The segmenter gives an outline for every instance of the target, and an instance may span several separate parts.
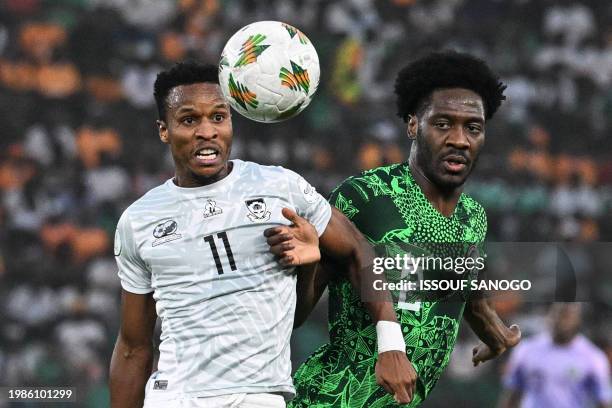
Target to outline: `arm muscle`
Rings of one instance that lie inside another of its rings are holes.
[[[111,360],[110,375],[111,407],[133,408],[142,407],[144,399],[144,390],[146,382],[152,371],[153,351],[153,336],[156,319],[155,302],[151,293],[142,295],[130,293],[123,289],[121,312],[122,320],[120,330]]]

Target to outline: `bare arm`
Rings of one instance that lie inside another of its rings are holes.
[[[323,252],[332,258],[348,264],[348,270],[349,278],[353,286],[358,293],[374,324],[380,321],[398,322],[396,316],[391,297],[389,293],[373,293],[375,276],[372,272],[373,259],[375,255],[374,250],[353,223],[337,209],[332,207],[332,216],[325,231],[320,238],[320,246]],[[416,384],[417,375],[405,352],[392,350],[379,353],[375,369],[377,382],[400,403],[407,403],[411,401]]]
[[[486,298],[481,298],[470,300],[466,305],[464,316],[474,333],[478,336],[482,343],[474,348],[473,353],[473,362],[476,367],[481,362],[492,359],[502,354],[509,348],[513,347],[520,342],[521,336],[521,332],[517,325],[513,325],[509,328],[504,324]]]
[[[498,405],[498,408],[519,408],[522,397],[522,393],[517,390],[506,390],[502,396]]]
[[[347,266],[349,280],[360,296],[375,326],[379,321],[398,322],[390,294],[386,292],[375,292],[373,288],[374,276],[372,269],[373,259],[375,255],[372,247],[354,225],[339,211],[332,207],[331,218],[324,232],[318,240],[318,246],[332,260]],[[273,253],[280,257],[281,264],[300,266],[319,261],[321,254],[313,254],[312,247],[316,241],[316,231],[308,222],[290,210],[283,208],[283,215],[293,223],[290,227],[277,227],[266,230],[265,235]],[[379,353],[376,365],[376,381],[400,403],[408,403],[412,398],[416,382],[417,375],[405,352],[393,349]],[[307,273],[298,284],[305,293],[300,293],[300,320],[304,319],[317,302],[327,282],[327,277],[321,268],[300,270]],[[397,336],[403,342],[401,329],[397,326]],[[339,268],[333,268],[335,272]]]
[[[336,208],[332,207],[332,215],[326,230],[319,239],[321,250],[335,260],[347,263],[349,279],[352,285],[362,297],[363,302],[374,324],[382,320],[387,321],[398,322],[390,294],[375,293],[373,289],[374,276],[371,265],[375,256],[373,248],[353,223]],[[366,294],[373,299],[363,299]]]
[[[298,289],[301,316],[310,312],[320,297],[328,281],[328,271],[348,270],[348,276],[353,286],[360,294],[374,324],[381,320],[397,322],[390,294],[373,291],[374,274],[370,273],[375,254],[371,246],[355,226],[336,208],[332,207],[331,218],[323,234],[317,239],[316,231],[312,225],[289,209],[283,209],[283,215],[293,223],[292,226],[271,228],[264,232],[273,253],[280,257],[281,264],[298,266]],[[316,264],[321,258],[321,254],[312,250],[319,247],[322,249],[326,257],[325,267]]]
[[[297,283],[296,287],[297,299],[294,317],[294,329],[302,325],[318,302],[327,284],[327,279],[322,279],[325,275],[318,262],[321,258],[319,247],[319,241],[316,229],[304,219],[300,217],[292,210],[285,207],[282,211],[283,216],[292,222],[290,226],[271,228],[267,229],[264,233],[271,252],[278,256],[281,264],[296,266],[297,274]]]
[[[323,263],[307,265],[299,267],[296,290],[297,294],[297,300],[294,318],[294,328],[300,327],[306,320],[314,308],[321,297],[327,285],[329,277],[328,273]]]
[[[152,371],[153,353],[153,336],[156,319],[155,302],[151,293],[142,295],[130,293],[122,289],[121,324],[120,330],[111,360],[110,375],[111,408],[139,408],[143,406],[145,385]]]

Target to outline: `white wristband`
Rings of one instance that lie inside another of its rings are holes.
[[[378,352],[379,354],[388,351],[396,350],[399,351],[406,352],[406,345],[402,334],[402,330],[400,324],[396,322],[386,321],[378,321],[376,325]]]

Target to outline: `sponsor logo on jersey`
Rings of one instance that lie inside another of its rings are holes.
[[[204,213],[203,216],[204,218],[208,218],[222,213],[223,212],[221,208],[217,206],[215,201],[210,199],[208,199],[204,209]]]
[[[166,380],[157,380],[154,382],[153,389],[156,390],[166,390],[168,385],[168,381]]]
[[[245,203],[250,213],[247,216],[251,222],[261,222],[269,220],[271,213],[267,209],[266,204],[263,198],[255,198],[257,199],[246,200]]]
[[[152,242],[152,246],[156,246],[178,239],[182,237],[182,235],[176,233],[178,226],[177,222],[173,220],[168,220],[158,223],[153,231],[153,235],[156,239]]]

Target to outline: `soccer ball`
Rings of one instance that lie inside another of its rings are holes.
[[[310,103],[319,83],[320,72],[318,55],[313,45],[301,31],[291,25],[274,21],[261,21],[247,25],[235,33],[224,47],[219,65],[219,81],[222,92],[233,108],[245,117],[260,122],[279,122],[293,117],[303,110]]]

